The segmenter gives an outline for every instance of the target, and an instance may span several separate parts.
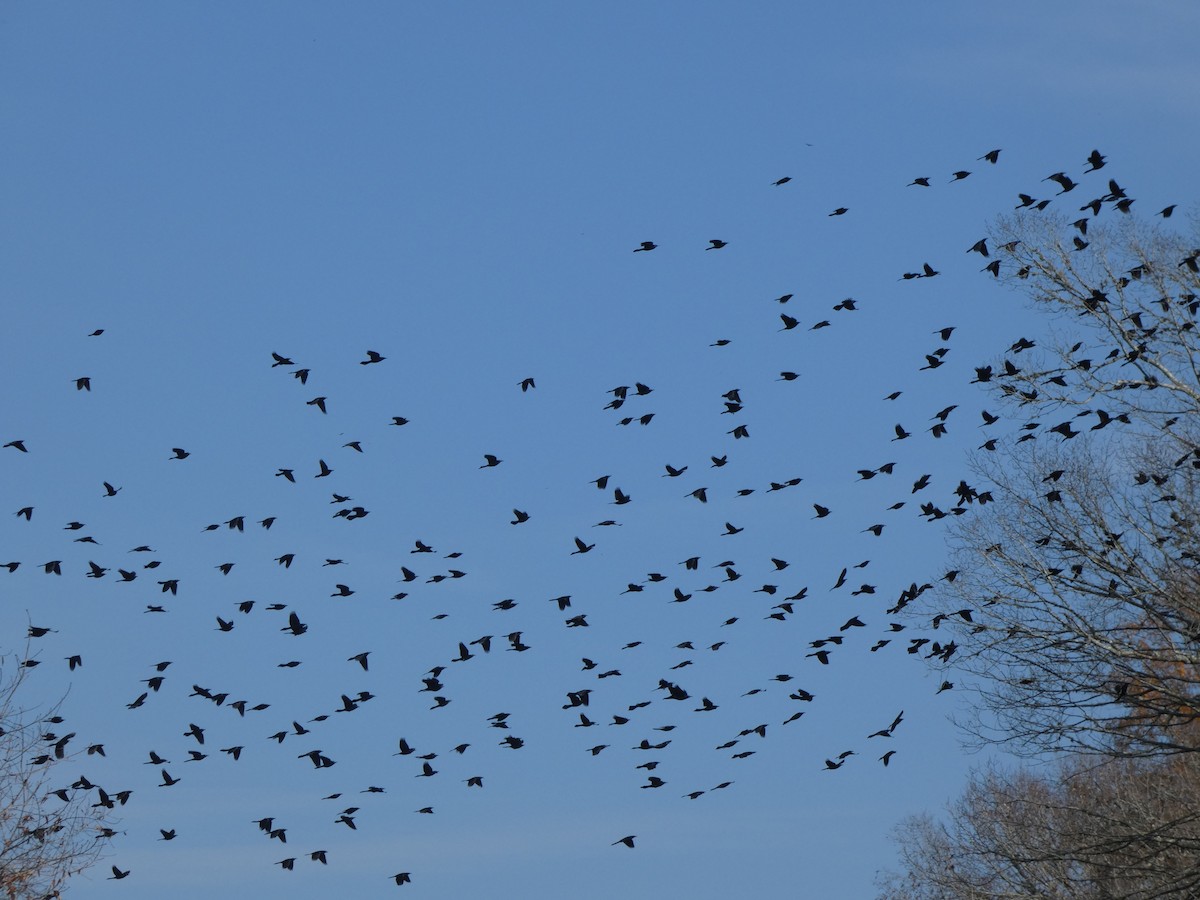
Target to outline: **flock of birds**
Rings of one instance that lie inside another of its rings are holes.
[[[773,626],[789,623],[811,596],[793,561],[779,556],[740,564],[730,552],[666,560],[655,570],[628,581],[622,593],[682,606],[717,591],[740,591],[738,611],[713,623],[708,639],[681,640],[671,647],[679,660],[623,695],[613,684],[632,681],[615,661],[642,642],[588,649],[575,680],[561,687],[562,727],[599,735],[585,750],[593,758],[630,749],[640,791],[669,790],[690,801],[735,787],[733,775],[681,791],[672,776],[672,751],[688,733],[688,716],[701,717],[768,691],[786,693],[787,715],[777,721],[750,720],[715,747],[727,769],[753,757],[764,740],[801,719],[818,698],[803,686],[815,667],[834,665],[860,646],[870,653],[902,652],[942,669],[960,649],[941,624],[975,625],[976,609],[956,606],[915,622],[905,607],[959,575],[954,570],[889,586],[869,576],[869,561],[848,562],[812,591],[847,596],[845,622],[827,634],[809,635],[791,671],[762,671],[759,682],[718,697],[693,688],[687,671],[738,638],[737,622],[755,617]],[[166,756],[147,746],[144,761],[158,778],[128,789],[83,776],[55,787],[46,802],[65,802],[85,794],[94,806],[117,814],[152,787],[170,789],[222,759],[275,753],[281,766],[305,761],[322,772],[338,765],[337,752],[329,749],[337,723],[391,691],[412,691],[426,699],[430,717],[452,704],[469,662],[497,653],[514,660],[541,649],[528,635],[536,628],[588,629],[594,610],[575,593],[543,598],[477,600],[496,623],[495,634],[456,635],[454,652],[422,662],[409,685],[339,690],[337,703],[315,712],[247,696],[248,685],[208,685],[166,660],[146,659],[146,677],[130,688],[124,714],[130,716],[170,695],[179,706],[179,725]],[[119,535],[74,519],[47,522],[34,484],[24,484],[20,458],[40,453],[38,434],[4,436],[6,478],[32,496],[8,518],[18,528],[43,528],[44,556],[0,563],[12,579],[52,576],[127,584],[144,599],[144,614],[167,616],[192,588],[149,541],[127,548]],[[276,617],[261,633],[266,646],[272,631],[300,649],[274,665],[284,671],[297,669],[323,649],[307,605],[384,594],[358,586],[346,557],[313,558],[287,549],[270,560],[282,575],[296,566],[310,580],[294,600],[268,603],[246,599],[213,614],[212,629],[220,635],[243,630],[261,615]],[[701,459],[655,463],[664,484],[678,485],[679,502],[706,505],[714,497],[810,492],[799,504],[815,522],[836,514],[832,503],[821,496],[822,485],[792,474],[734,492],[720,471],[735,466],[738,442],[752,438],[742,389],[732,388],[713,401],[728,423],[726,444]],[[518,754],[526,745],[519,716],[498,709],[451,747],[428,747],[410,734],[387,738],[409,785],[447,776],[469,789],[483,789],[489,772],[466,767],[480,745]],[[930,472],[903,474],[894,461],[846,471],[849,481],[894,484],[892,502],[860,531],[868,540],[905,526],[893,517],[903,510],[929,522],[951,520],[994,499],[986,485],[939,484]],[[321,484],[333,518],[352,524],[372,516],[372,499],[352,496],[338,483],[339,456],[372,453],[368,441],[343,440],[305,468],[288,462],[267,475],[296,488]],[[388,599],[400,602],[468,576],[467,553],[443,551],[417,537],[396,569],[400,587]],[[85,675],[89,660],[71,648],[71,623],[39,606],[31,612],[24,669],[60,665]],[[338,397],[321,392],[319,370],[280,350],[264,349],[264,368],[295,380],[296,414],[333,419]],[[546,552],[581,557],[603,548],[605,533],[637,499],[609,473],[591,479],[600,506],[617,511]],[[277,847],[273,864],[286,873],[303,864],[332,865],[337,855],[323,848],[292,851],[299,836],[281,815],[266,814],[254,821],[230,824]],[[819,754],[813,765],[836,772],[861,755],[889,767],[906,714],[898,709],[857,745]],[[76,735],[63,715],[47,721],[35,767],[67,759],[100,761],[107,754],[103,736]],[[617,426],[652,426],[655,387],[635,380],[607,391],[604,407]],[[926,421],[891,425],[882,443],[941,438],[965,412],[955,402],[930,411]],[[325,795],[334,827],[357,833],[363,804],[392,789],[373,782],[350,798],[345,789]],[[1055,171],[1044,180],[1058,188],[1051,198],[1020,194],[1017,208],[1033,214],[1080,186],[1107,161],[1093,150],[1079,176]],[[992,363],[976,367],[974,383],[995,384],[1017,376],[1034,341],[1019,337]],[[1085,250],[1088,222],[1107,208],[1128,214],[1134,201],[1114,179],[1080,211],[1075,248]],[[201,532],[271,531],[279,517],[237,514],[198,525]],[[945,365],[956,326],[937,323],[919,372]],[[1004,437],[987,438],[980,449],[994,451],[1001,440],[1031,440],[1040,434],[1073,437],[1070,426],[1012,425]],[[367,676],[387,648],[382,642],[345,658],[346,673]],[[781,311],[779,332],[831,328],[833,317],[802,323],[800,316]],[[984,237],[966,250],[987,261],[982,271],[997,278],[1006,273]],[[514,402],[537,403],[538,381],[530,375],[512,386]],[[421,878],[415,862],[378,874],[402,886]],[[105,480],[95,486],[107,503],[126,502],[126,485]],[[196,463],[193,451],[170,446],[163,457],[181,470]],[[506,527],[521,529],[537,518],[538,509],[513,507]],[[385,420],[397,439],[423,425],[398,414]],[[898,276],[906,282],[937,277],[939,271],[927,261]],[[477,467],[487,473],[512,464],[494,452],[482,452]],[[366,367],[394,365],[383,352],[368,349],[357,364]],[[734,538],[746,529],[743,522],[727,521],[714,539]],[[184,841],[183,830],[163,822],[159,841]],[[75,392],[99,390],[92,376],[72,377]],[[831,307],[835,315],[856,313],[860,302],[848,298]],[[209,721],[217,708],[235,712],[237,725]],[[212,562],[221,577],[232,576],[241,560]],[[632,850],[642,837],[625,833],[610,843]],[[137,875],[129,865],[110,865],[114,881]],[[727,251],[736,241],[712,238],[706,251]],[[645,239],[632,252],[651,254],[660,245]],[[794,382],[804,373],[784,370],[773,378]],[[978,158],[987,165],[999,164],[1000,149]],[[920,176],[909,186],[930,189],[932,177]],[[1002,419],[983,409],[982,428]],[[959,183],[973,173],[958,169],[948,180]],[[87,338],[106,342],[106,329],[95,329]],[[940,675],[937,695],[955,687]],[[710,345],[717,354],[731,342],[721,338]],[[434,802],[415,809],[416,814],[433,815]],[[117,838],[119,829],[106,826],[102,838]],[[827,215],[843,217],[852,211],[840,206]],[[792,179],[784,176],[771,184],[783,189]],[[487,678],[503,679],[494,664]],[[328,431],[344,436],[342,422]],[[895,401],[902,390],[877,400]],[[180,769],[201,763],[193,775]],[[774,298],[785,307],[794,296]]]

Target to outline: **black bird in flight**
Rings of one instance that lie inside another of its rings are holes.
[[[642,241],[639,247],[635,248],[633,252],[646,252],[651,251],[657,248],[657,244],[652,241]]]

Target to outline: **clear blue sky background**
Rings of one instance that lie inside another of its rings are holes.
[[[2,364],[0,438],[27,442],[0,455],[0,554],[23,565],[0,576],[0,649],[23,659],[29,622],[56,630],[31,644],[30,703],[59,699],[76,746],[103,742],[107,756],[74,760],[61,775],[133,792],[106,861],[77,882],[86,897],[387,896],[398,890],[434,897],[869,896],[875,871],[893,863],[889,827],[956,794],[972,762],[946,717],[971,699],[903,650],[921,622],[873,654],[900,589],[942,575],[945,530],[916,516],[921,498],[947,506],[982,436],[972,369],[1047,326],[965,252],[1023,192],[1051,198],[1050,172],[1079,177],[1093,147],[1110,165],[1052,208],[1071,214],[1116,176],[1147,214],[1173,202],[1195,209],[1200,10],[1179,2],[1019,3],[755,3],[43,3],[0,6]],[[855,614],[863,620],[824,666],[804,654]],[[190,695],[193,684],[271,707],[245,716]],[[441,664],[448,707],[432,711],[420,677]],[[594,728],[579,728],[565,693],[587,688]],[[608,389],[638,381],[654,389],[613,412]],[[491,653],[452,663],[460,642],[495,634]],[[162,689],[129,711],[159,660],[171,660]],[[434,759],[435,777],[395,752],[400,736]],[[190,722],[205,728],[207,760],[186,763]],[[363,520],[335,518],[334,491],[371,511]],[[808,586],[785,622],[768,619],[774,603]],[[929,435],[934,413],[955,403],[948,436]],[[271,815],[289,842],[269,841],[251,823]],[[296,720],[312,730],[278,744],[266,737]],[[150,750],[169,759],[175,786],[162,787]],[[279,632],[293,609],[310,627],[301,638]],[[345,714],[339,696],[366,690],[376,698]],[[692,695],[676,703],[654,688],[665,677]],[[337,763],[320,771],[298,755],[317,748]],[[889,462],[896,474],[859,482],[856,472]],[[918,371],[937,346],[951,347],[942,368]],[[740,389],[744,410],[721,416],[728,390]],[[508,632],[521,630],[530,652],[506,652]],[[906,710],[893,739],[866,739]],[[346,806],[358,806],[355,832],[334,821]],[[162,561],[121,585],[114,571]],[[203,529],[245,515],[246,532]],[[900,281],[927,261],[939,278]],[[822,762],[847,749],[857,752],[836,772]],[[713,749],[764,722],[768,733]],[[786,697],[797,685],[817,695],[810,705]],[[487,726],[499,711],[511,713],[508,732]],[[926,472],[933,485],[916,498],[909,487]],[[655,571],[667,580],[622,595]],[[113,571],[85,580],[89,559]],[[346,658],[370,650],[369,673]],[[649,426],[615,423],[653,411]],[[360,367],[368,347],[388,359]],[[571,556],[576,535],[596,549]],[[891,443],[899,421],[914,437]],[[454,567],[467,576],[428,584]],[[111,863],[133,874],[108,882]],[[692,713],[706,695],[719,710]],[[237,763],[218,748],[245,746]]]

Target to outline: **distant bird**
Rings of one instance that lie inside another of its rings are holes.
[[[841,216],[845,214],[849,211],[847,207],[839,207],[827,215],[830,217],[834,217]]]
[[[781,186],[791,181],[793,177],[789,176],[785,176],[772,183],[772,186]]]
[[[908,186],[919,186],[930,187],[929,177],[918,177],[913,180]]]
[[[486,468],[498,466],[503,461],[492,454],[484,454],[485,464],[478,468]]]
[[[642,241],[639,247],[635,248],[633,252],[648,252],[657,248],[657,244],[652,241]]]
[[[522,380],[519,385],[523,393],[536,387],[534,378],[528,377]]]
[[[709,239],[710,246],[706,248],[706,250],[721,249],[727,246],[727,242],[719,239]]]
[[[1000,149],[995,149],[978,158],[981,161],[985,160],[992,164],[996,164],[998,160],[998,157],[1001,151]]]
[[[1060,194],[1068,192],[1076,187],[1077,183],[1060,171],[1051,175],[1044,179],[1053,181],[1061,187]]]
[[[1099,151],[1094,149],[1089,155],[1087,159],[1088,167],[1084,170],[1085,174],[1100,169],[1105,165],[1106,157],[1102,155]]]
[[[3,445],[4,448],[12,448],[24,453],[27,453],[28,451],[23,440],[13,440]]]
[[[384,357],[374,350],[367,350],[367,359],[360,361],[360,365],[367,365],[381,362],[387,358]]]
[[[85,391],[90,392],[91,388],[90,377],[81,377],[74,380],[77,391]]]
[[[172,448],[173,456],[169,459],[180,460],[188,458],[191,454],[182,448]]]
[[[306,405],[314,406],[320,410],[323,414],[327,413],[325,402],[327,398],[324,396],[318,396],[309,401],[306,402]]]

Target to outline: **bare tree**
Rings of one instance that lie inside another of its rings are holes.
[[[1117,223],[1099,227],[1091,217],[1072,222],[1037,213],[1000,220],[990,237],[1001,253],[992,270],[1046,310],[1052,320],[1051,340],[1021,338],[994,364],[978,368],[976,380],[992,390],[1015,430],[982,447],[974,462],[994,501],[957,518],[952,529],[954,568],[946,588],[915,598],[909,609],[954,633],[955,658],[942,654],[943,664],[965,670],[981,700],[965,724],[976,739],[1035,757],[1060,756],[1057,765],[978,771],[942,821],[926,815],[908,819],[897,830],[902,870],[881,878],[881,896],[890,900],[946,900],[950,898],[1159,898],[1200,896],[1200,693],[1200,297],[1200,241],[1118,215]],[[1112,182],[1109,195],[1095,202],[1096,211],[1126,199]]]
[[[1008,772],[992,767],[974,773],[964,794],[949,807],[944,822],[925,814],[903,821],[894,832],[904,871],[883,874],[878,881],[881,900],[978,900],[1000,898],[1099,900],[1194,897],[1200,889],[1200,761],[1190,755],[1151,760],[1122,758],[1094,759],[1074,755],[1064,762],[1039,772],[1028,768]]]
[[[977,455],[977,469],[992,482],[989,505],[956,520],[954,602],[973,612],[947,621],[961,635],[954,663],[972,673],[983,702],[970,728],[983,741],[1004,741],[1017,752],[1072,750],[1136,756],[1195,751],[1200,706],[1200,498],[1200,335],[1195,323],[1200,304],[1200,254],[1179,236],[1129,220],[1108,228],[1089,227],[1086,242],[1059,218],[1033,214],[999,222],[993,237],[1011,271],[1010,280],[1055,317],[1055,336],[1046,349],[1022,337],[996,365],[979,368],[977,379],[995,390],[999,404],[1027,421],[1005,447]]]
[[[74,734],[59,734],[53,729],[62,722],[54,709],[40,710],[22,704],[22,692],[31,668],[10,659],[0,661],[0,895],[7,900],[41,900],[59,897],[69,877],[93,865],[102,853],[105,836],[111,836],[104,804],[92,805],[87,790],[94,786],[80,783],[56,786],[51,780],[62,773],[61,763],[77,755],[70,745]]]

